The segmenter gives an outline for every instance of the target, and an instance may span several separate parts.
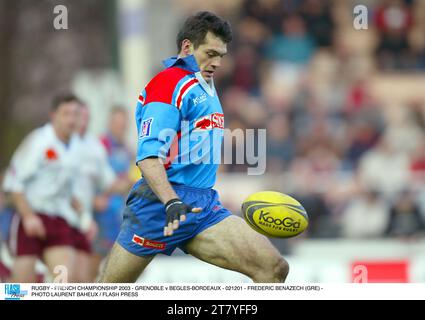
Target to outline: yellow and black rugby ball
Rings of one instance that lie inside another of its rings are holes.
[[[291,197],[282,193],[271,191],[263,191],[252,194],[242,202],[242,212],[247,223],[256,231],[269,237],[284,238],[288,238],[296,236],[305,231],[308,226],[309,219],[306,211],[298,201]]]

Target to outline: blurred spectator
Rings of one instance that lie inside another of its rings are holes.
[[[293,64],[302,66],[308,63],[313,55],[315,46],[313,38],[308,33],[306,29],[305,23],[299,15],[294,14],[283,19],[281,33],[276,35],[266,44],[265,51],[265,57],[273,61]]]
[[[411,28],[413,23],[413,19],[411,10],[408,4],[401,0],[385,0],[376,8],[375,17],[375,21],[378,31],[385,33],[395,33],[400,34],[404,33],[404,37],[406,34]]]
[[[318,103],[317,98],[314,94],[313,89],[306,85],[300,85],[298,89],[291,100],[291,107],[290,112],[293,134],[294,138],[300,138],[311,130],[314,122],[313,115],[314,110],[317,109]]]
[[[238,110],[238,118],[244,122],[245,126],[250,129],[264,128],[266,123],[267,117],[267,113],[264,107],[259,99],[252,96],[247,96],[245,101],[243,107]]]
[[[341,164],[340,153],[336,144],[331,134],[330,122],[323,115],[317,114],[316,117],[311,116],[312,123],[310,128],[306,128],[306,132],[304,134],[297,142],[297,154],[307,160],[314,173],[321,173],[332,172],[341,168]]]
[[[239,35],[236,41],[238,46],[248,45],[252,47],[256,52],[260,52],[264,44],[264,40],[269,36],[270,30],[267,29],[265,25],[258,20],[254,18],[248,16],[242,18],[240,22],[238,23],[236,28],[239,33]]]
[[[342,234],[344,237],[361,239],[368,238],[378,238],[383,236],[386,227],[388,223],[389,210],[385,201],[381,198],[376,190],[369,190],[365,191],[352,201],[344,211],[341,218]]]
[[[246,45],[242,45],[237,48],[235,53],[234,70],[232,80],[232,84],[237,87],[242,89],[245,91],[255,93],[257,88],[259,87],[259,65],[260,61],[257,53],[253,47]]]
[[[407,103],[408,106],[411,111],[411,117],[415,123],[422,131],[423,132],[425,132],[425,101],[421,101],[423,100],[421,99],[414,100]]]
[[[267,151],[268,149],[267,158],[268,163],[267,166],[269,172],[279,172],[287,168],[292,160],[294,156],[295,150],[294,142],[290,136],[290,126],[286,117],[282,114],[271,117],[266,126],[267,132]]]
[[[327,47],[331,46],[333,37],[334,28],[335,28],[331,14],[329,1],[325,0],[307,0],[302,3],[301,9],[301,14],[306,24],[308,31],[312,36],[317,46],[322,47]]]
[[[375,104],[371,96],[370,89],[370,82],[364,79],[356,79],[348,88],[346,105],[344,110],[348,116],[353,116],[358,114],[366,109],[373,109]]]
[[[400,194],[395,203],[392,207],[389,222],[386,231],[386,235],[393,237],[404,239],[410,239],[425,235],[424,234],[425,230],[425,223],[420,213],[419,208],[411,191],[402,191]]]
[[[365,122],[358,122],[354,123],[350,129],[350,134],[348,146],[347,150],[345,154],[346,166],[344,167],[351,169],[355,169],[359,160],[363,155],[366,152],[373,147],[376,142],[378,135],[375,128],[369,124]]]
[[[111,112],[109,121],[108,132],[100,139],[106,148],[109,162],[121,185],[122,193],[112,193],[109,195],[98,195],[95,201],[95,220],[98,226],[99,231],[94,243],[94,251],[92,269],[93,267],[93,274],[97,274],[100,264],[114,243],[119,232],[122,220],[122,211],[124,207],[126,196],[131,186],[131,182],[129,177],[130,167],[133,164],[134,156],[131,150],[125,143],[128,124],[128,115],[126,110],[122,107],[115,107]]]
[[[410,165],[410,169],[413,175],[418,175],[418,179],[420,178],[424,183],[425,179],[425,135],[423,135],[422,140],[420,144],[418,144],[417,148],[412,152],[411,156]]]
[[[307,231],[309,238],[324,238],[336,236],[336,231],[333,224],[331,220],[331,214],[330,209],[327,204],[322,195],[316,192],[310,192],[312,193],[298,194],[294,196],[303,206],[306,210],[308,214],[309,218],[309,225]]]
[[[287,11],[284,4],[281,0],[245,0],[241,7],[242,11],[242,15],[254,18],[264,25],[268,29],[273,33],[278,33],[280,28],[282,19],[284,15]]]
[[[377,8],[375,16],[375,23],[380,34],[380,38],[377,50],[377,60],[381,67],[385,69],[401,69],[415,66],[413,57],[408,39],[408,36],[413,24],[413,19],[410,7],[400,0],[385,0],[382,5]]]
[[[399,106],[387,106],[386,118],[387,126],[385,133],[385,139],[390,144],[392,149],[397,153],[404,154],[408,154],[417,148],[423,137],[423,131],[412,118],[412,114],[410,110],[401,105]]]
[[[360,161],[358,171],[360,182],[363,186],[367,186],[380,191],[384,193],[384,195],[389,197],[401,190],[405,189],[409,182],[409,164],[408,157],[404,154],[395,151],[394,149],[385,137],[384,137],[377,143],[376,148],[369,150]]]

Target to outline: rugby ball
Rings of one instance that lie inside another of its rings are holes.
[[[298,201],[291,197],[282,193],[271,191],[262,191],[251,195],[242,202],[242,212],[247,224],[256,231],[269,237],[284,238],[288,238],[296,236],[305,231],[308,226],[309,219],[305,209]]]

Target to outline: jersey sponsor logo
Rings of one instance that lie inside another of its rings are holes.
[[[52,149],[54,148],[50,148],[46,150],[45,155],[46,159],[50,161],[53,161],[58,159],[58,155],[56,151],[56,150]]]
[[[223,129],[224,129],[224,115],[221,113],[214,113],[195,120],[194,123],[194,130],[211,130],[216,128]]]
[[[196,97],[197,98],[193,98],[193,102],[194,106],[195,106],[206,101],[207,99],[206,93],[202,93],[201,95]]]
[[[166,248],[166,243],[157,241],[150,240],[136,235],[134,233],[132,241],[137,244],[146,248],[154,249],[163,250]]]
[[[141,138],[150,136],[151,131],[151,127],[153,120],[153,118],[149,118],[147,119],[142,121],[141,130],[140,136]]]

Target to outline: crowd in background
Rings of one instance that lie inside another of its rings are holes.
[[[280,183],[272,183],[283,192],[292,192],[306,207],[311,219],[308,237],[330,237],[375,238],[387,236],[413,237],[424,234],[425,204],[425,101],[411,100],[395,106],[375,97],[370,85],[372,75],[390,73],[420,73],[425,71],[425,19],[419,13],[424,11],[421,1],[378,1],[368,4],[369,16],[368,27],[375,33],[366,50],[348,50],[349,33],[354,31],[350,11],[344,17],[335,1],[277,1],[247,0],[240,3],[241,12],[234,23],[235,41],[232,45],[232,56],[223,64],[220,76],[216,81],[222,100],[228,128],[267,128],[267,172],[274,176],[281,176]],[[226,172],[244,172],[246,167],[239,165],[227,165],[221,169]],[[287,185],[295,185],[291,190]]]

